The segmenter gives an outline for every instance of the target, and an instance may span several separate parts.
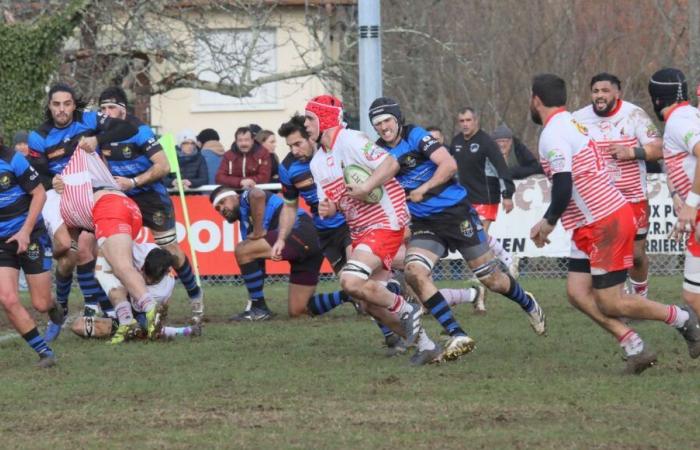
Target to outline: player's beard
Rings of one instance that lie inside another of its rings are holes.
[[[530,109],[530,113],[531,119],[534,123],[538,125],[542,125],[543,124],[541,116],[537,110],[531,106]]]
[[[617,103],[617,99],[613,99],[611,102],[607,103],[605,109],[601,110],[599,110],[596,104],[596,102],[592,102],[593,104],[593,110],[595,114],[601,117],[607,117],[610,112],[614,109]]]
[[[237,206],[231,210],[227,210],[224,215],[225,218],[228,223],[233,223],[240,219],[240,206]]]

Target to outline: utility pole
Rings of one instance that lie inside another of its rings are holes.
[[[380,24],[380,0],[359,0],[358,4],[359,40],[359,62],[360,99],[359,106],[360,126],[361,130],[369,135],[371,139],[376,139],[377,135],[368,119],[368,112],[371,102],[376,98],[382,96],[382,66]]]
[[[698,78],[700,75],[700,0],[688,0],[689,39],[689,71],[688,75],[689,97],[695,92],[695,88],[700,82]]]

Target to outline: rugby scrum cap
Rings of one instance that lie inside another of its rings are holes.
[[[343,117],[343,103],[338,99],[330,95],[322,95],[313,98],[308,102],[305,108],[306,113],[315,116],[319,122],[319,132],[322,133],[326,130],[333,127],[343,126],[342,115]]]
[[[109,87],[102,91],[99,98],[99,105],[101,106],[109,104],[117,105],[126,108],[127,104],[127,98],[126,94],[122,88],[115,86]]]
[[[654,110],[659,120],[663,121],[664,117],[661,111],[665,108],[677,102],[688,100],[688,91],[687,82],[683,72],[678,69],[672,68],[664,68],[654,73],[649,80],[648,90],[651,97]]]
[[[394,117],[399,124],[403,124],[403,117],[398,102],[392,98],[386,97],[379,97],[372,102],[369,109],[369,117],[372,124],[375,125],[385,120],[390,117]]]

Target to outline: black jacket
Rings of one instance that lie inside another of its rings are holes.
[[[188,179],[191,183],[191,188],[199,187],[208,183],[208,171],[205,159],[203,157],[198,150],[191,154],[186,155],[178,150],[177,154],[180,168],[181,176],[183,180]],[[166,182],[168,188],[172,187],[172,182],[175,178],[174,172],[168,177]]]
[[[460,183],[467,189],[469,201],[473,204],[493,204],[500,203],[501,196],[508,199],[512,197],[515,189],[508,167],[496,142],[482,130],[478,130],[470,139],[465,141],[463,134],[459,133],[453,138],[450,150],[458,165],[458,175]]]
[[[526,178],[532,175],[539,174],[544,174],[543,170],[538,161],[529,149],[518,139],[514,137],[511,151],[514,153],[518,163],[516,166],[509,166],[509,168],[512,178],[517,180]]]

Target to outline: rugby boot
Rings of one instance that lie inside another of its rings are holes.
[[[136,332],[139,327],[138,323],[134,318],[129,324],[123,325],[118,326],[112,338],[109,342],[109,344],[120,344],[124,342],[133,338]]]
[[[233,316],[229,318],[230,321],[243,322],[250,321],[250,322],[270,320],[272,316],[272,312],[267,308],[263,308],[251,307],[251,308]]]
[[[700,357],[700,326],[697,316],[692,308],[686,306],[681,308],[689,313],[689,319],[684,323],[682,328],[678,328],[679,333],[681,334],[686,341],[690,357],[694,359]]]
[[[59,335],[61,331],[63,325],[65,321],[65,313],[64,309],[61,305],[54,301],[54,305],[48,312],[49,320],[45,331],[44,340],[48,343],[54,341]]]
[[[146,313],[145,312],[146,322],[146,334],[148,339],[156,339],[159,333],[162,326],[162,305],[158,305]],[[166,313],[167,315],[167,308]]]
[[[449,338],[446,343],[444,351],[444,359],[448,361],[452,361],[457,359],[461,356],[471,352],[475,349],[476,341],[470,337],[465,335],[457,335]]]
[[[39,354],[39,360],[36,365],[40,368],[48,368],[53,367],[56,363],[56,357],[52,350],[48,350]]]
[[[408,303],[409,309],[406,311],[400,314],[399,318],[400,324],[405,334],[406,345],[411,346],[415,341],[422,328],[420,320],[422,313],[422,306],[415,303]]]
[[[403,338],[396,334],[391,334],[385,338],[385,343],[386,349],[385,356],[390,357],[401,355],[406,353],[408,349]]]
[[[645,370],[653,366],[657,363],[657,356],[654,352],[649,350],[645,347],[641,353],[627,357],[626,364],[622,374],[631,375],[636,375],[640,374]]]
[[[413,366],[420,366],[428,364],[437,363],[441,362],[443,359],[443,349],[437,342],[432,350],[419,350],[417,349],[410,359],[409,363]]]
[[[534,307],[531,312],[527,312],[528,317],[531,326],[534,331],[538,336],[542,336],[546,334],[546,318],[545,314],[532,293],[525,291],[526,295],[534,302]]]

